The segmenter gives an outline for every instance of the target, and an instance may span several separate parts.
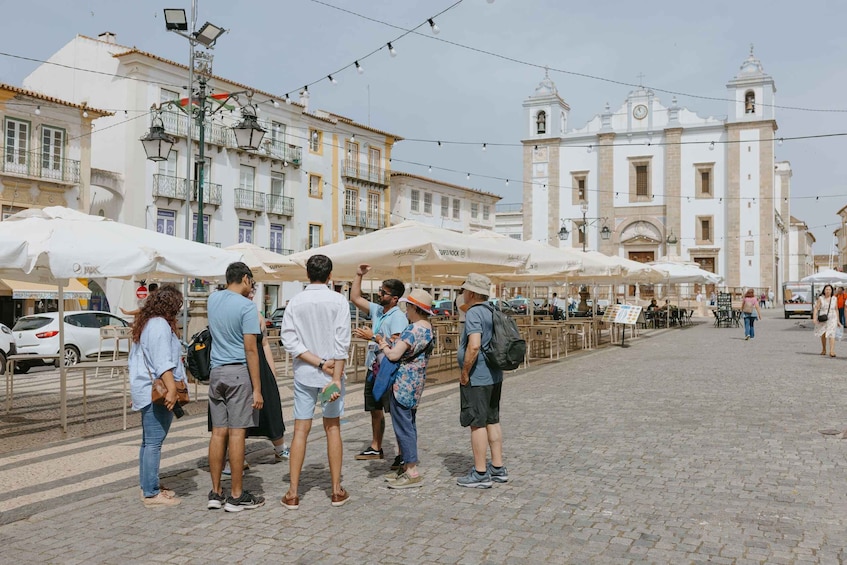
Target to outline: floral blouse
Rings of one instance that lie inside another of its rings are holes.
[[[415,408],[419,403],[424,387],[426,375],[426,369],[430,353],[429,351],[420,353],[428,347],[434,337],[431,329],[422,325],[411,324],[400,334],[399,339],[407,343],[409,347],[401,359],[393,389],[393,393],[397,402],[408,408]]]

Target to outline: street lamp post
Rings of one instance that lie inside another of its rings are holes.
[[[585,200],[581,201],[580,209],[582,213],[582,222],[578,229],[583,234],[582,243],[582,251],[586,253],[587,239],[587,229],[589,225],[599,222],[603,222],[603,227],[599,230],[601,239],[605,241],[610,239],[611,235],[611,229],[605,224],[607,217],[587,218],[588,204]],[[561,227],[557,234],[560,241],[564,241],[568,239],[570,233],[564,223],[568,220],[574,222],[575,220],[571,218],[563,218]]]

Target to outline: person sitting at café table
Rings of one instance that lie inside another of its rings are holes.
[[[649,312],[653,311],[658,309],[658,305],[656,300],[654,297],[646,309]]]

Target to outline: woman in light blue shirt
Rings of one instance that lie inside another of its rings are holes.
[[[176,318],[183,305],[183,295],[175,286],[165,285],[149,296],[137,315],[133,324],[132,343],[129,359],[130,381],[133,409],[141,412],[142,426],[142,441],[139,456],[139,477],[145,506],[173,506],[181,503],[172,490],[163,488],[159,482],[159,471],[162,445],[166,437],[173,419],[173,412],[177,396],[175,381],[185,381],[184,369],[181,360],[181,347]],[[151,402],[152,380],[160,376],[168,389],[164,404],[155,404]]]

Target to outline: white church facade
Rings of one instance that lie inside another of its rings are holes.
[[[728,112],[726,118],[704,117],[678,104],[674,96],[668,104],[648,88],[640,87],[630,92],[623,104],[615,109],[609,105],[582,127],[569,128],[569,105],[559,94],[553,82],[546,76],[523,105],[525,129],[523,144],[523,239],[543,240],[555,245],[591,249],[640,261],[652,261],[668,256],[698,263],[705,269],[722,275],[728,287],[778,288],[788,275],[789,237],[790,164],[776,161],[775,83],[751,51],[738,73],[727,85]]]

